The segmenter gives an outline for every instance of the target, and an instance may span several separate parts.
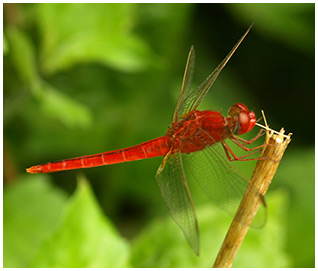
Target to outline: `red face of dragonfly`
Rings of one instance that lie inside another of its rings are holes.
[[[233,128],[233,133],[239,135],[249,132],[255,125],[256,121],[255,114],[253,111],[249,111],[247,107],[243,104],[241,103],[237,103],[232,106],[229,111],[229,115],[236,120],[236,124]]]

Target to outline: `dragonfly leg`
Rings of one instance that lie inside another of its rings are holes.
[[[244,146],[246,145],[239,142],[235,139],[233,139],[231,138],[232,141],[241,148],[245,151],[248,151],[246,152],[251,151],[258,150],[264,147],[267,144],[263,144],[252,148],[248,148]]]
[[[260,130],[258,134],[253,138],[249,140],[246,140],[235,135],[232,135],[231,139],[232,138],[233,138],[237,140],[237,141],[241,141],[243,144],[244,145],[248,145],[252,143],[262,136],[266,133],[265,130],[261,129],[263,130]]]
[[[244,145],[249,144],[250,144],[254,142],[255,140],[261,136],[261,133],[259,133],[256,137],[250,140],[249,141],[241,138],[234,135],[231,136],[230,139],[231,140],[237,145],[241,148],[246,151],[251,151],[263,148],[266,145],[264,144],[251,148],[248,148]],[[242,141],[244,143],[242,143],[238,141]]]
[[[229,160],[230,161],[244,161],[261,160],[265,160],[269,158],[265,157],[249,158],[245,158],[252,155],[261,151],[259,148],[264,146],[257,146],[258,150],[255,151],[245,155],[238,157],[228,145],[223,141],[221,142],[224,149],[227,157]]]

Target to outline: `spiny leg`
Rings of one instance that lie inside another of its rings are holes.
[[[235,143],[235,144],[241,148],[245,151],[251,151],[260,149],[264,147],[266,145],[264,144],[251,148],[248,148],[244,146],[246,145],[241,143],[237,140],[238,139],[234,137],[230,137],[230,140]]]
[[[268,159],[265,157],[249,158],[245,158],[254,154],[259,152],[262,151],[258,148],[259,149],[255,151],[245,155],[238,157],[228,145],[223,141],[221,143],[225,151],[226,155],[230,162],[231,161],[246,161],[259,160],[263,160]],[[261,147],[263,147],[262,145]]]
[[[266,132],[265,130],[261,129],[257,135],[253,138],[249,140],[244,139],[238,136],[232,134],[232,138],[233,138],[239,141],[243,142],[243,145],[247,145],[251,144],[257,140],[259,138],[265,134]]]

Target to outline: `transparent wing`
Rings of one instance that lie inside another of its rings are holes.
[[[184,160],[186,165],[190,172],[189,173],[193,175],[194,179],[198,182],[202,189],[217,206],[225,210],[231,214],[234,214],[237,208],[239,203],[243,196],[248,184],[247,179],[236,170],[226,159],[222,146],[217,142],[215,145],[207,147],[203,150],[185,155]],[[221,155],[221,151],[223,151],[223,155]]]
[[[183,116],[184,110],[182,101],[189,95],[190,90],[192,82],[194,70],[195,62],[195,51],[193,46],[191,46],[188,56],[184,74],[180,92],[172,119],[172,123],[177,122],[178,122],[181,117]]]
[[[178,114],[181,116],[187,115],[188,113],[193,111],[196,110],[211,87],[220,73],[234,53],[237,49],[248,33],[253,25],[253,23],[239,40],[228,54],[212,73],[205,79],[206,80],[194,90],[190,92],[188,96],[182,96],[184,99],[178,102],[181,104],[178,107]]]
[[[199,184],[202,189],[216,206],[227,211],[230,215],[234,215],[247,188],[248,184],[248,179],[238,170],[233,165],[233,163],[228,160],[224,152],[222,145],[218,142],[211,146],[209,146],[202,150],[188,154],[184,154],[183,159],[186,168],[186,172],[189,172],[188,176],[192,175]],[[261,211],[259,211],[253,223],[253,227],[260,228],[266,223],[266,208],[261,204]],[[261,194],[255,189],[253,193],[261,197]],[[202,134],[206,132],[201,130]]]
[[[170,215],[181,229],[190,245],[198,256],[199,254],[199,232],[197,220],[191,195],[183,168],[181,153],[177,153],[166,156],[157,172],[156,177],[162,196],[169,210]]]

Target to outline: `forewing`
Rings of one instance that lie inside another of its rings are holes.
[[[182,113],[185,115],[197,109],[197,108],[200,104],[207,93],[208,92],[218,76],[229,60],[237,49],[248,33],[253,25],[253,23],[239,40],[228,54],[212,73],[195,89],[191,92],[189,94],[185,99],[180,102],[180,107],[183,111]]]
[[[181,153],[177,153],[166,156],[158,170],[156,177],[162,196],[169,210],[170,215],[181,229],[190,245],[198,256],[199,254],[199,233],[198,224],[192,199],[186,178],[183,167]]]
[[[183,105],[185,104],[181,101],[184,101],[189,94],[191,87],[193,77],[195,61],[195,51],[193,46],[191,46],[188,56],[184,74],[180,92],[175,109],[174,113],[173,114],[172,122],[178,122],[183,115],[184,111]]]

